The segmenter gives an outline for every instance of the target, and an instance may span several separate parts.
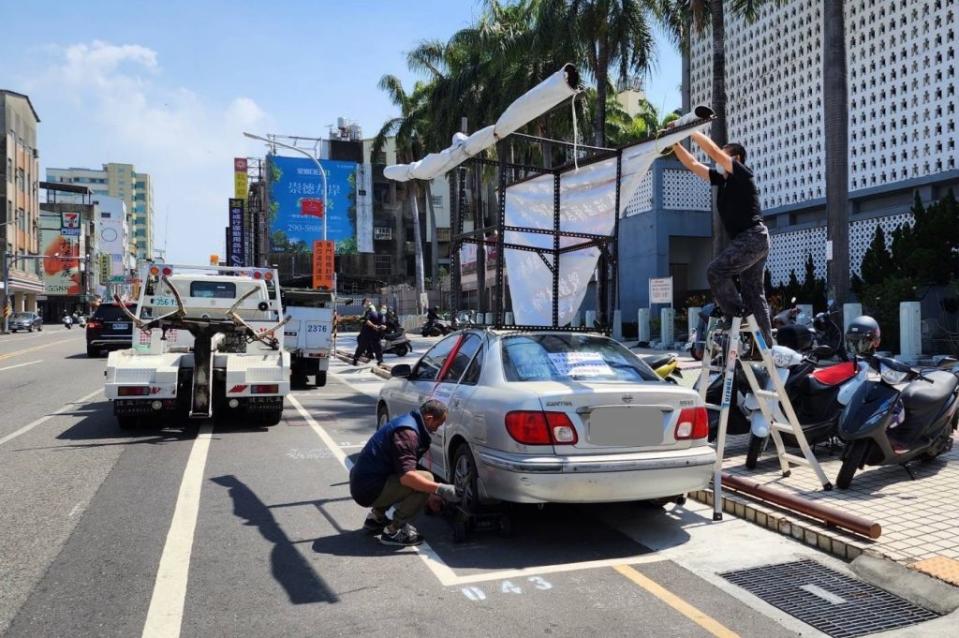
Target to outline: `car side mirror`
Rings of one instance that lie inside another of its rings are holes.
[[[411,376],[412,372],[411,366],[407,364],[394,364],[391,369],[391,377],[407,378]]]

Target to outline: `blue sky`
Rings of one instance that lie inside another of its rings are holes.
[[[397,74],[408,86],[417,78],[406,69],[405,53],[423,39],[445,38],[471,22],[483,6],[477,0],[327,1],[167,0],[147,3],[98,0],[74,3],[34,0],[26,3],[0,0],[4,36],[0,40],[0,87],[29,94],[39,115],[41,167],[97,166],[107,162],[129,162],[154,176],[156,212],[154,245],[167,248],[169,261],[205,263],[209,254],[221,250],[229,194],[232,190],[232,156],[261,154],[262,147],[241,137],[241,130],[322,137],[339,115],[357,121],[369,137],[396,111],[376,85],[383,73]],[[680,58],[664,38],[658,37],[657,66],[647,84],[648,99],[660,110],[679,107]]]

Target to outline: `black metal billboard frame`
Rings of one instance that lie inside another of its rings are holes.
[[[524,134],[514,134],[497,143],[497,159],[490,159],[482,155],[472,157],[456,170],[457,205],[450,251],[450,262],[452,281],[452,310],[459,311],[460,279],[459,251],[463,244],[496,245],[494,308],[494,329],[529,331],[538,330],[610,333],[612,315],[617,303],[618,260],[617,251],[619,228],[620,183],[622,168],[622,150],[578,145],[569,142]],[[615,198],[614,230],[612,235],[602,235],[562,230],[561,225],[561,176],[574,168],[616,158],[617,172]],[[551,326],[531,326],[505,323],[505,250],[515,250],[537,253],[551,273],[552,293]],[[594,247],[600,249],[600,264],[597,279],[599,313],[595,326],[559,326],[560,255]],[[551,229],[533,228],[506,224],[505,192],[508,187],[544,175],[553,175],[553,224]],[[498,170],[499,201],[496,223],[463,232],[466,206],[466,164],[494,167]],[[513,139],[540,144],[545,164],[548,144],[587,151],[591,156],[575,162],[568,162],[556,168],[505,161]],[[553,236],[551,249],[505,242],[505,232],[520,232]],[[565,247],[560,246],[563,237],[584,240]],[[477,271],[477,278],[486,276],[485,267],[482,272]],[[488,239],[488,234],[494,234],[496,238]]]

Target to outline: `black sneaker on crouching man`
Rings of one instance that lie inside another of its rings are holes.
[[[442,402],[432,399],[423,403],[419,409],[393,419],[378,430],[368,441],[360,453],[350,473],[350,489],[352,498],[361,506],[370,507],[371,511],[364,523],[364,529],[376,533],[376,527],[383,523],[381,542],[392,545],[414,545],[422,542],[422,537],[409,524],[425,507],[429,498],[439,498],[447,502],[459,502],[454,486],[436,483],[431,472],[417,469],[420,458],[430,449],[431,434],[446,422],[447,408]],[[387,520],[386,511],[394,507],[393,521]]]

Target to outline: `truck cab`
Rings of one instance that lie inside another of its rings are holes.
[[[316,387],[325,386],[329,365],[334,327],[335,294],[331,292],[318,290],[285,288],[282,292],[287,315],[292,318],[284,328],[284,334],[291,357],[291,383],[296,386],[306,385],[308,375],[314,375]]]
[[[289,392],[290,355],[284,348],[283,327],[290,319],[284,315],[276,271],[268,269],[164,265],[151,265],[140,274],[142,283],[135,314],[127,311],[135,329],[131,349],[111,353],[107,362],[105,391],[122,428],[174,419],[246,418],[262,425],[274,425],[281,420],[284,398]]]

